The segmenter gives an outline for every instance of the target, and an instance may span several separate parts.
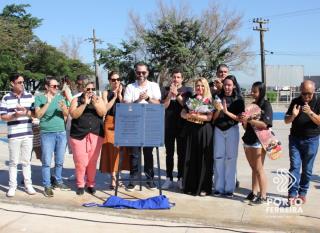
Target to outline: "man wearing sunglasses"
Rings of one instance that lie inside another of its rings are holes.
[[[292,178],[288,188],[288,198],[290,204],[302,203],[302,204],[306,202],[306,197],[312,175],[314,161],[317,154],[319,144],[320,124],[320,100],[315,93],[315,83],[310,80],[305,80],[300,87],[301,94],[298,98],[293,99],[285,116],[284,120],[286,124],[292,123],[289,138],[289,147],[290,165],[289,174]],[[300,170],[302,167],[302,172],[300,175]]]
[[[158,84],[147,80],[149,73],[147,65],[144,63],[137,63],[135,66],[136,82],[128,85],[125,91],[124,98],[124,103],[154,104],[160,104],[161,94],[160,89]],[[143,147],[144,161],[144,171],[148,181],[146,184],[148,189],[153,190],[157,188],[153,180],[154,175],[153,166],[153,156],[152,152],[154,147]],[[131,164],[130,175],[133,179],[137,177],[138,169],[138,164],[140,153],[140,147],[131,147]],[[131,181],[127,187],[127,191],[134,191],[136,185]]]
[[[22,75],[18,74],[13,74],[10,78],[10,83],[12,90],[2,98],[2,101],[0,105],[0,111],[1,119],[7,122],[8,132],[9,162],[9,189],[6,196],[11,197],[15,196],[17,185],[17,165],[21,160],[25,188],[26,192],[31,195],[35,194],[36,192],[32,186],[31,173],[31,156],[33,144],[32,122],[31,115],[31,107],[33,106],[34,100],[32,95],[24,90],[24,79]]]
[[[53,197],[53,188],[59,188],[62,190],[69,190],[71,189],[62,182],[62,171],[67,140],[66,135],[66,131],[64,118],[68,116],[68,109],[66,105],[66,101],[63,96],[59,94],[59,84],[55,77],[48,77],[45,81],[45,85],[46,93],[35,98],[35,111],[36,115],[40,120],[40,133],[42,156],[41,160],[42,164],[42,175],[44,190],[44,195],[47,197]],[[54,179],[52,185],[50,172],[52,156],[54,154],[55,163],[54,172]]]

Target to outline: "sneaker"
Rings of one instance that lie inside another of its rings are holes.
[[[234,194],[231,192],[227,192],[229,193],[225,193],[224,196],[228,198],[233,198]]]
[[[44,195],[47,197],[53,197],[54,195],[52,187],[45,187],[44,191]]]
[[[92,195],[96,193],[96,191],[95,187],[87,187],[86,191],[90,194],[92,194]]]
[[[244,200],[244,202],[250,202],[256,195],[252,192],[250,192]]]
[[[267,198],[262,198],[260,195],[259,197],[255,198],[251,201],[250,200],[250,205],[254,205],[252,206],[256,205],[260,205],[263,204],[267,202]]]
[[[222,195],[220,192],[216,191],[212,194],[214,195],[212,196],[219,197]]]
[[[167,177],[166,180],[161,187],[162,189],[167,190],[172,187],[173,183],[174,182],[170,179],[172,178]]]
[[[135,190],[136,185],[135,185],[131,183],[129,183],[126,188],[127,191],[131,192]]]
[[[16,188],[12,187],[10,187],[6,195],[8,197],[14,197],[15,196]]]
[[[77,188],[76,194],[79,195],[83,195],[84,193],[84,188]]]
[[[149,181],[147,181],[146,184],[146,188],[150,190],[155,190],[156,188],[156,186],[153,180]]]
[[[199,196],[203,197],[208,195],[207,194],[205,191],[201,191],[199,195]]]
[[[25,187],[25,191],[30,195],[35,195],[36,193],[36,192],[33,187],[32,185],[28,185],[26,186]]]
[[[183,187],[182,178],[177,181],[177,185],[179,189],[179,190],[183,190]]]
[[[53,189],[58,188],[62,191],[67,191],[72,189],[65,184],[63,183],[59,183],[57,184],[56,184],[52,187],[55,188]]]

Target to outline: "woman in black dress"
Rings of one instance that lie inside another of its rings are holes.
[[[183,191],[188,194],[204,196],[211,194],[212,189],[213,161],[212,155],[213,153],[213,135],[211,122],[212,118],[212,112],[204,113],[195,113],[186,108],[181,111],[181,117],[187,120],[185,131],[186,132],[186,153],[183,184]],[[195,98],[205,100],[210,104],[212,100],[208,83],[205,78],[198,78],[195,83],[195,91],[196,95],[190,98]]]

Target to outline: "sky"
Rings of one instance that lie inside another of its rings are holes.
[[[248,84],[261,79],[260,60],[259,33],[253,30],[254,25],[251,19],[259,17],[270,20],[266,26],[269,30],[265,34],[266,65],[304,65],[304,75],[320,75],[320,51],[319,44],[320,32],[319,28],[320,16],[320,0],[270,0],[266,1],[236,0],[181,0],[189,6],[194,15],[200,15],[203,10],[207,8],[210,3],[219,3],[222,9],[238,12],[243,15],[243,25],[238,34],[240,38],[250,38],[252,42],[249,51],[256,54],[249,63],[251,70],[233,71],[241,84]],[[63,38],[79,38],[83,40],[80,51],[80,56],[85,63],[93,63],[92,45],[84,39],[91,37],[93,28],[95,29],[97,38],[101,39],[103,43],[98,45],[98,48],[106,48],[108,42],[117,46],[122,40],[126,40],[130,31],[130,23],[128,14],[131,10],[143,19],[157,11],[157,0],[151,0],[81,0],[56,0],[52,1],[28,0],[22,1],[0,0],[0,11],[7,4],[30,4],[28,11],[34,16],[43,19],[42,25],[35,30],[35,34],[42,40],[54,46],[59,47]],[[176,4],[180,0],[163,0],[169,4]]]

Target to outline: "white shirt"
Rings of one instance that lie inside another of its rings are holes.
[[[153,82],[147,80],[147,84],[145,86],[141,87],[139,86],[137,81],[134,83],[128,85],[125,90],[124,97],[124,101],[128,103],[132,103],[139,99],[140,93],[146,91],[148,96],[153,99],[161,100],[161,93],[159,85],[157,83]],[[147,104],[149,103],[145,100],[143,100],[137,103]]]

